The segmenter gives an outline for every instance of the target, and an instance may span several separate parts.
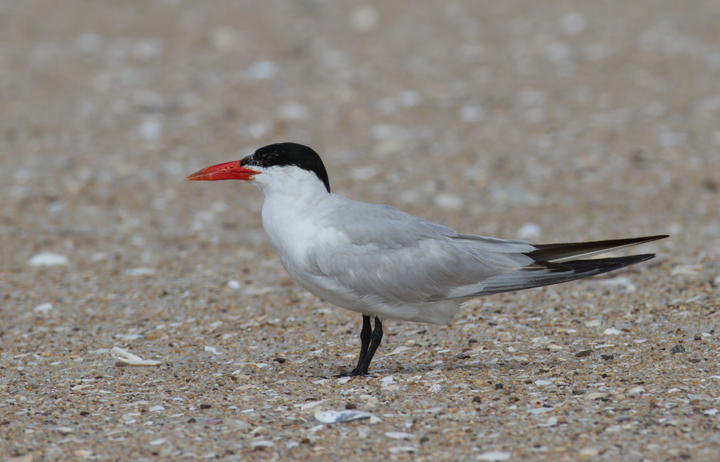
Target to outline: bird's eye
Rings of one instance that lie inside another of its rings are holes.
[[[265,155],[263,159],[263,163],[267,165],[271,165],[276,161],[277,157],[278,157],[276,153],[272,152]]]

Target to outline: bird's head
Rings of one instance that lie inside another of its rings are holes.
[[[293,177],[313,176],[307,173],[313,174],[321,182],[329,194],[330,190],[329,179],[325,168],[318,154],[309,147],[294,143],[279,143],[263,147],[241,160],[216,165],[202,169],[186,178],[189,181],[244,180],[251,180],[255,182],[264,190],[263,186],[279,182],[287,181]]]

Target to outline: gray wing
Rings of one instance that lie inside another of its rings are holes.
[[[522,269],[533,264],[534,260],[526,255],[536,248],[526,241],[504,240],[457,233],[452,229],[405,214],[391,207],[368,204],[346,200],[342,206],[319,218],[316,224],[333,228],[344,236],[337,244],[310,249],[312,272],[331,278],[337,283],[358,294],[372,294],[385,303],[396,305],[423,303],[448,299],[472,298],[482,295],[485,285],[495,277],[513,274],[522,275]],[[512,286],[522,286],[521,277],[514,276],[503,280],[504,290],[513,290]],[[543,272],[547,268],[537,268]]]
[[[458,233],[449,228],[408,215],[391,207],[356,202],[342,198],[341,206],[318,219],[318,224],[332,228],[343,236],[342,242],[322,248],[311,249],[313,258],[311,271],[331,279],[348,290],[364,296],[372,294],[383,302],[393,305],[425,303],[451,299],[462,301],[480,296],[544,286],[578,279],[608,272],[652,258],[654,254],[598,259],[586,259],[598,254],[667,237],[655,236],[581,243],[548,244],[536,246],[524,241],[499,239]]]

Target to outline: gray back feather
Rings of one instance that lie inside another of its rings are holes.
[[[502,275],[518,274],[512,278],[517,285],[525,272],[520,270],[534,262],[525,254],[536,248],[525,241],[504,240],[458,233],[447,227],[414,217],[387,206],[379,206],[352,201],[336,196],[341,202],[340,207],[329,209],[326,215],[318,217],[316,223],[321,226],[333,227],[332,223],[343,223],[342,232],[347,240],[337,245],[307,249],[315,258],[310,263],[312,273],[333,278],[337,283],[358,294],[374,294],[385,303],[392,305],[418,304],[449,299],[466,299],[481,295],[487,280]]]

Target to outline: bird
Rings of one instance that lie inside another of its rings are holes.
[[[299,285],[322,300],[362,315],[361,348],[356,367],[343,375],[365,376],[383,337],[383,320],[388,319],[447,325],[464,303],[479,297],[566,282],[604,273],[651,259],[655,254],[646,254],[605,258],[589,258],[600,254],[668,237],[660,235],[590,242],[535,245],[523,240],[511,240],[460,233],[448,227],[407,214],[393,207],[356,201],[331,193],[327,171],[319,155],[309,147],[288,141],[262,147],[243,159],[207,167],[187,177],[189,181],[243,180],[250,182],[263,193],[262,224],[285,269]]]

